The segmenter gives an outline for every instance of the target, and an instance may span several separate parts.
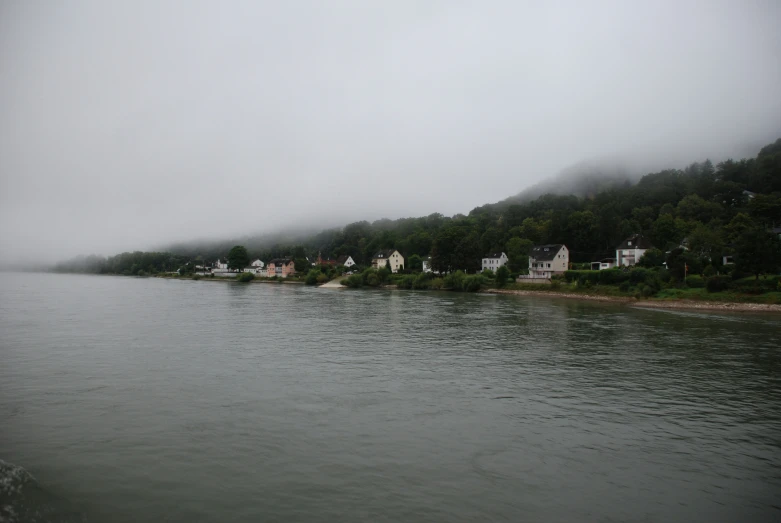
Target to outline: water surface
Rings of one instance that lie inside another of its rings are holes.
[[[244,284],[93,276],[0,274],[0,466],[0,514],[9,521],[169,522],[268,521],[464,521],[659,522],[779,521],[781,514],[781,333],[777,317],[636,310],[615,305],[526,297],[404,291],[327,290],[280,284]]]

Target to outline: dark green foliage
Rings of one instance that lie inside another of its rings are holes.
[[[730,277],[726,276],[714,276],[706,279],[706,288],[708,292],[720,292],[724,291],[728,289],[732,281]]]
[[[406,258],[406,263],[409,270],[413,272],[420,272],[422,269],[422,258],[418,254],[414,254]]]
[[[500,266],[496,273],[496,282],[497,286],[501,288],[505,286],[509,278],[510,274],[509,269],[505,266]]]
[[[237,279],[237,281],[246,283],[252,281],[254,278],[254,274],[250,272],[243,272],[238,275],[236,279]]]
[[[640,283],[645,282],[649,275],[652,274],[650,270],[641,267],[639,268],[635,268],[629,272],[629,280],[632,284],[636,284]]]
[[[361,274],[354,274],[341,281],[342,285],[352,288],[359,288],[363,286],[363,278]]]
[[[429,288],[433,290],[440,290],[444,289],[444,280],[441,278],[433,278],[429,283]]]
[[[244,246],[236,245],[229,251],[227,261],[229,270],[242,270],[249,265],[250,262],[247,250]]]
[[[688,275],[685,282],[687,287],[692,288],[704,288],[706,284],[705,280],[702,276],[698,275]]]
[[[465,277],[462,283],[462,290],[468,292],[476,292],[480,290],[483,284],[484,280],[482,275],[476,274],[478,275],[472,275]]]
[[[653,248],[655,249],[650,249],[645,252],[642,257],[638,260],[637,265],[648,268],[657,267],[661,267],[665,261],[665,254],[659,249]]]
[[[397,286],[401,289],[413,289],[415,285],[416,276],[412,275],[405,275],[398,281]]]
[[[464,280],[466,276],[462,271],[457,271],[447,275],[444,279],[444,287],[448,289],[455,290],[462,290]]]
[[[774,277],[766,278],[746,280],[731,281],[729,289],[740,293],[755,294],[759,294],[777,290],[779,281],[781,281],[778,277]]]
[[[764,274],[778,272],[781,265],[781,241],[774,235],[759,227],[754,227],[743,232],[736,242],[735,246],[737,267],[742,271],[753,274],[757,280],[760,274]]]
[[[667,268],[670,272],[671,276],[677,280],[683,280],[687,269],[687,261],[684,249],[679,247],[672,250],[666,255],[666,264]]]
[[[413,286],[414,289],[426,289],[430,287],[430,280],[431,282],[430,274],[421,273],[416,276]]]
[[[309,270],[305,279],[305,283],[308,285],[316,285],[318,282],[318,277],[323,274],[320,270],[316,269]]]

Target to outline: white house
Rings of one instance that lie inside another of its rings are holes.
[[[639,234],[634,234],[621,243],[616,249],[616,266],[620,267],[625,266],[631,266],[635,265],[646,251],[654,247],[647,238]]]
[[[251,265],[245,268],[244,267],[244,272],[248,272],[261,276],[266,276],[267,272],[267,270],[266,269],[259,266],[258,266]]]
[[[336,265],[339,266],[343,266],[348,268],[352,267],[356,264],[350,255],[343,255],[339,256],[336,260]]]
[[[496,272],[498,268],[507,264],[508,258],[504,252],[497,253],[493,253],[489,254],[482,258],[482,271],[487,269]]]
[[[430,256],[422,260],[422,272],[427,273],[428,273],[432,272],[431,263],[431,258]]]
[[[567,247],[562,244],[552,244],[550,245],[542,245],[533,247],[529,256],[529,278],[549,278],[557,274],[562,274],[568,269],[569,261],[569,253]]]
[[[251,264],[250,263],[251,267],[255,267],[260,269],[264,268],[265,265],[264,262],[259,259],[255,259]]]
[[[404,267],[404,259],[397,249],[391,249],[378,252],[372,258],[372,268],[379,269],[385,267],[389,262],[392,273],[396,273]]]
[[[213,268],[218,269],[228,269],[228,265],[227,261],[220,259],[219,259],[214,263]]]

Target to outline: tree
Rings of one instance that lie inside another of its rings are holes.
[[[498,287],[504,287],[510,275],[509,269],[505,265],[499,267],[496,273],[496,282]]]
[[[513,238],[506,243],[506,252],[510,268],[514,273],[528,269],[528,257],[534,244],[529,239]]]
[[[683,232],[680,228],[681,224],[676,221],[671,214],[661,214],[652,227],[652,234],[651,238],[654,245],[663,249],[673,245],[677,245],[683,237]]]
[[[745,231],[737,240],[735,245],[736,257],[736,265],[740,270],[754,274],[756,279],[763,273],[777,272],[781,266],[781,243],[774,234],[768,232],[762,228],[753,228]]]
[[[654,248],[646,250],[637,263],[638,266],[647,268],[660,267],[665,261],[665,254],[659,249]]]
[[[694,255],[712,260],[720,256],[724,250],[724,245],[718,232],[699,223],[688,236],[688,248]]]
[[[422,259],[418,254],[413,254],[407,259],[409,271],[418,272],[422,271]]]
[[[232,270],[237,270],[241,271],[249,265],[249,256],[247,250],[244,246],[237,245],[231,249],[228,255],[228,268]]]

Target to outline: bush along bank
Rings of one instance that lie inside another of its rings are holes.
[[[663,267],[645,268],[641,267],[608,269],[600,271],[566,271],[559,281],[558,290],[569,292],[580,292],[659,300],[684,299],[710,301],[766,303],[781,303],[781,278],[776,275],[759,278],[742,273],[730,267],[726,267],[726,274],[701,275],[697,274],[681,276]]]
[[[429,290],[446,290],[460,292],[476,292],[489,288],[497,287],[497,279],[492,271],[484,271],[484,273],[468,275],[461,271],[456,271],[441,277],[432,273],[424,273],[392,274],[387,268],[377,269],[369,268],[360,273],[356,273],[342,280],[341,285],[351,288],[394,286],[400,289]]]
[[[587,296],[601,296],[606,298],[656,300],[687,300],[781,304],[781,277],[769,276],[758,279],[738,272],[707,276],[691,274],[679,279],[675,273],[662,267],[651,268],[635,267],[608,269],[600,271],[584,270],[571,270],[553,278],[550,284],[533,284],[509,282],[490,271],[469,275],[459,270],[443,276],[426,273],[393,274],[387,269],[367,269],[342,280],[342,285],[349,288],[375,288],[392,286],[401,289],[424,290],[446,290],[462,292],[473,292],[497,289]]]

